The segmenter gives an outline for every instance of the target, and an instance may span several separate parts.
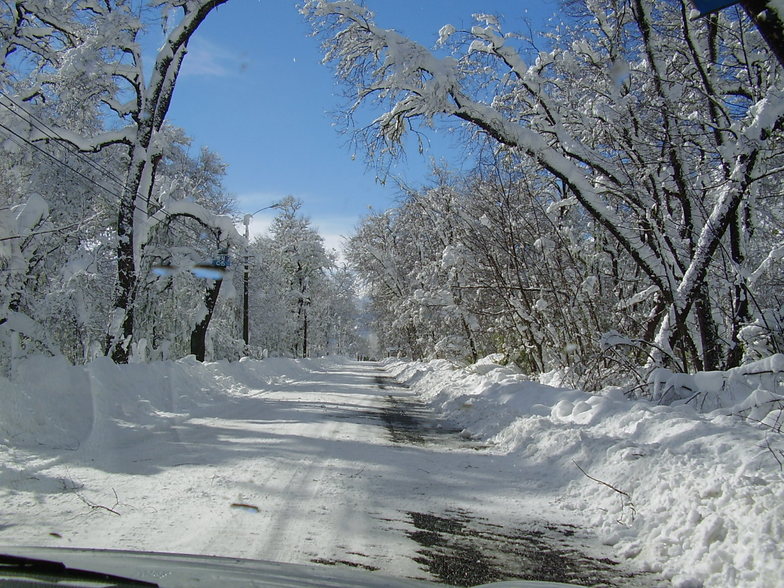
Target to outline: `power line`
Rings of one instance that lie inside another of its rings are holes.
[[[0,237],[0,242],[5,241],[26,238],[32,236],[34,236],[67,230],[71,228],[79,226],[81,221],[57,227],[32,232],[26,235],[16,235],[4,237]],[[86,219],[81,219],[85,222],[92,220],[99,214],[97,213]]]
[[[84,180],[96,186],[101,190],[118,199],[122,199],[122,195],[99,183],[95,180],[44,149],[39,145],[16,132],[2,123],[0,123],[0,127],[15,138],[17,144],[21,141],[72,172]],[[194,233],[198,239],[199,233],[192,227],[188,225],[178,216],[161,209],[159,212],[169,219],[171,228],[174,222],[179,222],[181,226],[189,231]],[[115,206],[116,203],[103,196],[99,192],[95,195],[111,206]],[[133,208],[149,216],[148,211],[144,210],[134,203]],[[57,140],[56,136],[51,138]]]
[[[7,95],[0,93],[0,97],[5,98],[12,104],[13,108],[0,100],[0,105],[23,121],[42,133],[48,140],[50,139],[63,148],[65,152],[74,155],[82,162],[94,170],[101,172],[104,176],[114,181],[122,191],[125,187],[125,181],[120,178],[112,171],[99,164],[79,150],[74,144],[63,137],[45,122]],[[29,139],[0,123],[0,128],[11,134],[18,145],[20,141],[30,146],[72,172],[84,180],[96,186],[100,189],[96,196],[111,206],[115,206],[116,202],[111,202],[100,193],[102,191],[119,200],[123,199],[122,195],[93,179],[75,168]],[[179,222],[182,227],[193,234],[197,239],[201,239],[203,233],[186,223],[180,215],[170,213],[160,208],[158,212],[166,218],[169,230],[176,231],[175,222]],[[145,198],[137,192],[134,197],[133,208],[148,217],[151,216],[148,211],[141,208],[136,204],[136,198]],[[32,235],[54,232],[68,228],[73,225],[59,229],[41,231]],[[21,235],[8,237],[1,240],[7,240],[27,237]],[[18,110],[22,111],[27,117],[23,116]]]
[[[125,186],[125,181],[115,175],[113,171],[101,166],[76,148],[68,149],[72,144],[60,135],[45,122],[6,94],[0,93],[0,97],[8,99],[14,107],[25,113],[29,119],[23,116],[13,108],[0,101],[0,105],[25,122],[30,124],[59,145],[94,169],[101,172],[115,181],[122,190]],[[95,185],[116,198],[121,199],[122,195],[104,186],[55,157],[27,138],[0,124],[0,126],[26,143],[40,151],[89,182]],[[169,219],[170,223],[179,222],[184,228],[193,233],[197,238],[201,235],[192,227],[188,225],[178,216],[161,209],[159,212]],[[141,208],[134,202],[133,208],[138,211],[149,216],[149,212]],[[135,198],[145,198],[137,192]],[[40,126],[35,125],[32,120],[38,121]],[[102,199],[110,205],[115,205],[103,198]]]
[[[89,166],[114,180],[122,190],[125,186],[125,180],[116,175],[112,170],[99,164],[89,157],[71,142],[63,137],[45,121],[8,95],[0,91],[0,98],[5,98],[12,104],[14,109],[0,101],[0,105],[19,118],[43,133],[47,138],[56,142]],[[161,209],[162,214],[175,220],[180,220],[178,216]],[[101,185],[101,188],[115,196],[119,195]],[[16,135],[29,144],[34,144],[29,139]],[[145,214],[149,213],[135,205],[134,207]],[[144,196],[137,192],[135,196],[144,199]],[[21,110],[27,117],[22,116],[16,109]],[[38,126],[32,122],[37,120]],[[188,229],[192,228],[185,225]]]
[[[67,163],[48,152],[40,146],[24,137],[1,122],[0,123],[0,127],[8,133],[12,135],[17,139],[30,146],[74,173],[86,181],[96,186],[110,194],[119,198],[120,196],[114,192],[99,183],[92,178],[86,175],[79,170],[71,166]],[[104,198],[103,200],[109,204],[115,204]],[[14,142],[21,146],[17,141]]]
[[[44,149],[0,122],[0,127],[12,136],[11,139],[18,145],[22,146],[19,141],[31,147],[77,175],[83,180],[96,186],[111,195],[119,198],[119,195],[96,181]],[[195,235],[197,239],[201,236],[198,230],[185,223],[180,216],[162,210],[160,211],[170,222],[168,227],[176,232],[175,222],[179,222],[181,226]],[[68,225],[36,232],[27,235],[18,235],[0,238],[0,241],[25,238],[30,236],[55,232],[71,228],[80,223],[72,223]],[[28,271],[26,269],[10,268],[0,268],[0,272]],[[96,196],[111,206],[116,205],[98,192]],[[148,213],[134,204],[135,209],[147,214]],[[89,219],[95,218],[97,214]]]
[[[70,144],[44,121],[6,94],[0,93],[0,98],[5,98],[10,101],[14,108],[0,101],[0,106],[2,106],[10,112],[43,133],[47,137],[60,143],[65,140],[65,144]],[[123,179],[115,175],[113,171],[99,164],[77,149],[71,151],[75,156],[92,168],[105,174],[122,188],[125,184]],[[19,113],[17,109],[25,113],[26,117]]]

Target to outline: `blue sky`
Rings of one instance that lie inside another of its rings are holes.
[[[369,169],[363,152],[352,153],[346,137],[336,130],[333,113],[344,103],[330,68],[322,64],[318,41],[309,36],[310,29],[291,0],[232,0],[211,13],[192,39],[168,118],[194,138],[193,153],[203,144],[219,154],[229,166],[225,186],[237,198],[240,211],[250,213],[290,193],[303,201],[303,211],[319,229],[330,247],[339,247],[341,235],[349,235],[360,217],[370,209],[383,210],[393,205],[400,191],[394,182],[378,183],[375,169]],[[395,29],[432,47],[443,24],[470,25],[472,13],[483,12],[504,15],[507,29],[522,30],[524,17],[540,29],[557,10],[557,0],[530,2],[504,0],[367,0],[366,5],[376,13],[379,26]],[[446,161],[456,170],[466,158],[461,147],[448,138],[429,131],[433,146],[421,155],[413,151],[391,171],[414,188],[427,184],[431,160]],[[263,233],[275,211],[259,212],[250,228]]]

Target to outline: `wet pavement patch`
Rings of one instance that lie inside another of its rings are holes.
[[[436,445],[477,449],[487,448],[488,444],[481,444],[461,436],[461,429],[453,426],[444,420],[437,417],[427,406],[413,398],[405,395],[402,391],[407,390],[407,386],[399,383],[387,376],[376,376],[376,384],[383,390],[390,390],[397,389],[397,392],[388,394],[385,399],[385,405],[375,414],[384,424],[388,431],[392,441],[397,444],[426,445]]]
[[[394,443],[422,445],[426,443],[426,437],[432,436],[433,427],[425,426],[425,420],[416,416],[416,412],[423,412],[422,408],[413,406],[413,403],[401,401],[390,395],[386,399],[386,405],[380,412],[379,416],[384,423]]]
[[[559,582],[593,586],[613,586],[628,585],[631,575],[618,569],[616,562],[606,558],[594,558],[582,553],[570,538],[576,530],[568,526],[557,526],[550,523],[534,524],[528,529],[517,528],[510,530],[470,516],[467,512],[457,511],[436,515],[431,513],[407,512],[407,536],[419,545],[415,561],[439,581],[456,586],[469,586],[503,580],[533,580]]]
[[[346,560],[326,559],[322,558],[316,558],[309,560],[313,563],[324,565],[339,566],[346,566],[355,568],[359,568],[370,571],[378,571],[380,568],[373,566],[359,563]]]
[[[376,375],[375,380],[376,384],[383,390],[390,389],[409,389],[405,384],[399,382],[394,378],[390,376],[386,375]]]

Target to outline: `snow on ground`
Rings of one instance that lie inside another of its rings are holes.
[[[416,395],[464,429],[463,436],[488,441],[489,449],[392,444],[379,418],[389,391],[378,387],[379,366],[339,359],[220,362],[202,364],[191,359],[122,366],[101,359],[77,368],[58,358],[33,358],[18,364],[13,380],[0,378],[0,543],[97,547],[237,556],[287,562],[349,562],[399,576],[430,577],[414,560],[418,546],[407,536],[411,512],[469,511],[488,520],[512,524],[532,519],[577,524],[596,531],[613,556],[654,571],[678,586],[780,586],[784,571],[780,547],[784,538],[784,476],[769,447],[781,447],[781,436],[731,415],[733,408],[700,415],[688,405],[665,406],[629,401],[612,391],[597,395],[543,385],[489,360],[462,370],[442,360],[428,363],[387,362],[384,370],[412,387],[393,394]],[[769,398],[781,390],[754,391],[755,398]]]
[[[689,404],[662,406],[643,401],[631,402],[613,390],[597,395],[539,384],[509,368],[486,362],[461,370],[442,360],[425,364],[390,362],[387,368],[465,429],[465,434],[492,440],[503,453],[513,455],[549,488],[554,502],[577,515],[622,557],[655,571],[678,586],[784,586],[784,478],[779,461],[784,453],[781,390],[755,389],[735,405],[700,415]],[[767,423],[758,426],[736,414],[748,414]],[[709,379],[705,374],[690,379],[690,384]],[[723,390],[723,396],[733,398],[733,390]],[[769,360],[759,370],[770,370]],[[751,401],[760,400],[751,411]],[[784,357],[775,357],[778,366]]]
[[[104,359],[74,368],[62,360],[38,358],[18,364],[13,381],[0,378],[0,544],[91,547],[215,555],[298,563],[345,562],[403,577],[435,579],[414,560],[420,546],[410,538],[412,512],[439,513],[464,510],[507,521],[509,503],[521,504],[515,462],[502,455],[485,455],[470,448],[401,446],[391,442],[381,416],[390,392],[379,387],[378,378],[384,371],[377,365],[341,360],[250,360],[201,364],[192,359],[121,366]],[[529,497],[528,506],[540,515],[548,510],[548,497]],[[396,395],[412,394],[396,388]]]
[[[0,521],[1,543],[96,547],[219,555],[304,563],[317,557],[328,561],[360,549],[395,555],[405,551],[397,545],[384,545],[388,537],[377,528],[387,523],[367,516],[355,516],[353,511],[374,512],[379,495],[366,491],[367,482],[382,476],[399,478],[402,464],[378,460],[380,437],[370,425],[354,424],[338,418],[378,402],[370,368],[342,372],[340,364],[324,367],[318,362],[277,360],[206,363],[186,360],[119,367],[107,360],[95,361],[85,368],[68,366],[55,360],[30,360],[21,366],[15,382],[2,381],[2,429],[4,437]],[[387,566],[409,574],[417,573],[415,562],[403,557]],[[402,536],[388,538],[402,544]]]

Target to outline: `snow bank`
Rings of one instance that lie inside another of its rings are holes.
[[[269,388],[297,380],[298,372],[316,369],[322,360],[299,360],[268,359],[263,362],[248,360],[232,363],[225,361],[201,364],[191,356],[180,360],[124,365],[117,365],[106,358],[99,358],[86,365],[72,366],[63,357],[31,357],[20,362],[13,380],[0,376],[0,443],[12,447],[44,447],[67,450],[100,451],[107,446],[118,447],[131,443],[136,436],[171,430],[171,426],[187,419],[201,406],[210,404],[217,396],[249,394],[263,386]]]
[[[597,395],[539,384],[512,369],[485,361],[469,368],[458,368],[446,362],[410,363],[389,360],[387,368],[451,420],[464,427],[464,435],[483,438],[495,444],[498,450],[518,457],[521,475],[539,477],[525,482],[536,485],[578,521],[595,529],[604,542],[615,547],[618,557],[632,560],[637,566],[659,572],[676,586],[780,586],[784,575],[784,474],[773,452],[784,450],[780,389],[773,379],[769,390],[751,386],[745,376],[759,370],[692,377],[688,383],[711,399],[706,405],[725,407],[702,415],[690,404],[667,406],[625,399],[619,392],[609,390]],[[744,418],[755,409],[768,426]],[[778,432],[769,427],[778,421]]]

